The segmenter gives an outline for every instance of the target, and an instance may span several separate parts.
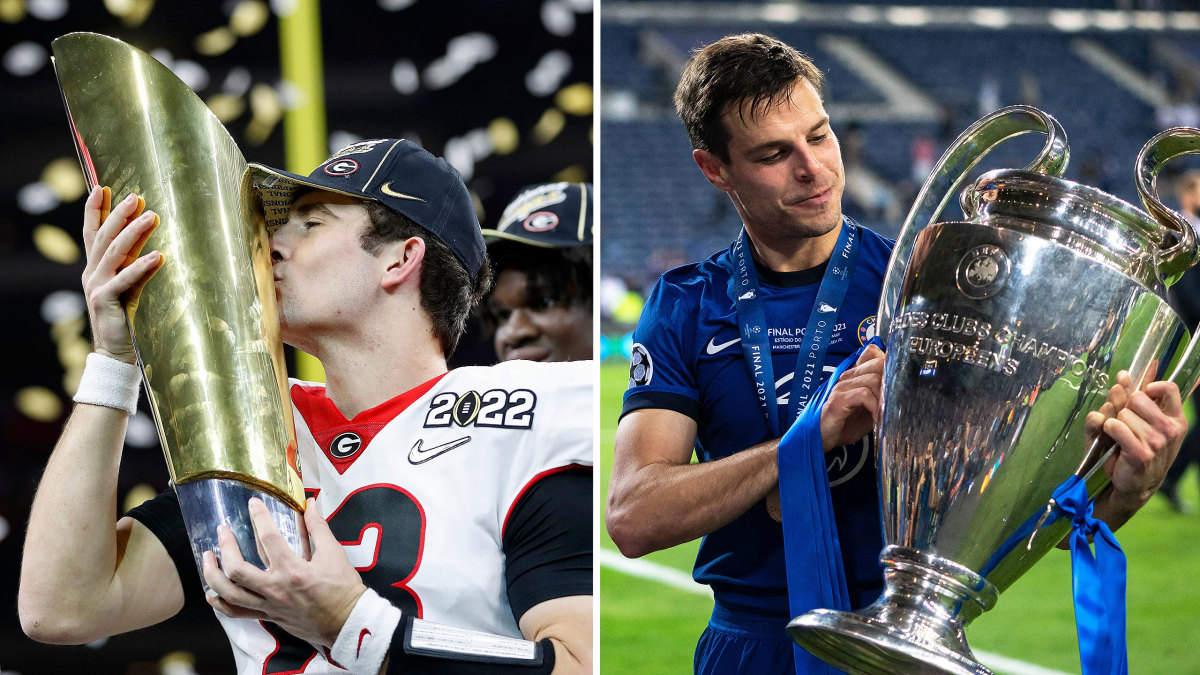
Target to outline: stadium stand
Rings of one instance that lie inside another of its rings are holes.
[[[1136,204],[1132,167],[1139,147],[1163,126],[1159,120],[1174,104],[1200,115],[1196,86],[1200,81],[1200,31],[1172,29],[1173,13],[1167,11],[1162,31],[1089,29],[1069,32],[1046,27],[997,30],[980,26],[898,25],[885,22],[799,25],[749,21],[722,24],[699,17],[631,22],[601,18],[601,161],[604,274],[621,278],[632,288],[644,288],[672,263],[695,260],[729,243],[740,222],[724,195],[713,190],[692,162],[687,138],[669,102],[681,66],[691,49],[733,32],[757,30],[778,36],[809,55],[828,75],[825,99],[846,157],[848,179],[866,175],[866,189],[847,190],[846,211],[877,231],[894,236],[925,174],[913,167],[918,148],[933,148],[934,160],[954,137],[987,110],[1016,103],[1031,103],[1057,117],[1067,131],[1073,157],[1066,177],[1101,188]],[[1031,159],[1041,141],[1032,135],[1010,142],[981,164],[986,168],[1017,167]],[[1009,0],[989,3],[989,7],[1113,10],[1115,2]],[[889,93],[871,76],[886,70],[901,94]],[[958,2],[870,3],[876,5],[963,5]],[[1156,2],[1154,9],[1171,10],[1175,3]],[[660,3],[620,3],[651,8]]]

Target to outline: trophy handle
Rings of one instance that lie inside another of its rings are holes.
[[[1153,218],[1176,235],[1176,242],[1158,253],[1158,268],[1165,284],[1169,286],[1179,279],[1200,257],[1195,229],[1182,215],[1162,204],[1157,187],[1157,178],[1164,165],[1171,160],[1186,154],[1200,154],[1200,128],[1176,127],[1161,132],[1150,139],[1139,152],[1135,165],[1135,182],[1142,203]],[[1200,378],[1200,326],[1196,326],[1175,370],[1165,379],[1176,383],[1183,399],[1190,395]],[[1088,481],[1090,495],[1094,496],[1108,481],[1098,479],[1092,480],[1098,469],[1116,449],[1115,443],[1104,437],[1093,442],[1076,474]]]
[[[1200,340],[1197,339],[1197,335],[1200,331],[1200,325],[1194,329],[1190,340],[1176,368],[1167,379],[1176,383],[1179,388],[1182,399],[1186,399],[1191,393],[1200,379],[1200,348],[1197,344]]]
[[[1165,284],[1169,286],[1179,279],[1185,271],[1194,265],[1198,256],[1196,235],[1193,226],[1179,213],[1165,206],[1160,199],[1157,187],[1157,178],[1164,165],[1171,160],[1184,154],[1200,154],[1200,129],[1185,127],[1177,127],[1163,131],[1149,140],[1138,154],[1135,167],[1135,180],[1140,199],[1148,212],[1161,224],[1176,235],[1177,242],[1159,253],[1158,267]]]
[[[973,167],[985,156],[1002,143],[1014,137],[1034,131],[1045,133],[1047,138],[1041,152],[1024,170],[1060,177],[1068,165],[1069,153],[1065,131],[1054,117],[1032,106],[1017,105],[1000,109],[978,120],[957,137],[942,156],[923,186],[901,229],[888,266],[877,314],[877,334],[885,341],[892,316],[898,302],[907,266],[918,235],[926,227],[938,219],[954,192],[958,190]],[[964,197],[964,210],[972,210],[969,197]]]

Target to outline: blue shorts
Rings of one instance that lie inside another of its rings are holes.
[[[786,632],[787,618],[771,619],[759,615],[731,610],[718,604],[714,608],[712,616],[697,645],[694,660],[694,670],[697,675],[739,675],[743,674],[782,675],[796,675],[792,641]]]

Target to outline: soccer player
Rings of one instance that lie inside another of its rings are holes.
[[[650,295],[634,335],[630,380],[615,438],[615,455],[606,516],[609,533],[624,555],[634,557],[702,537],[693,577],[712,588],[716,606],[697,647],[694,664],[697,673],[794,673],[792,644],[785,631],[789,613],[778,491],[777,441],[821,379],[874,336],[875,312],[892,243],[844,216],[840,207],[845,180],[839,146],[821,99],[822,73],[795,49],[766,35],[728,36],[697,51],[685,66],[674,100],[692,142],[694,160],[712,185],[728,194],[745,228],[734,243],[706,260],[665,272]],[[872,344],[835,384],[819,416],[849,598],[855,609],[874,601],[883,587],[878,558],[882,545],[874,453],[866,437],[878,415],[884,354]],[[1121,443],[1120,465],[1109,472],[1114,484],[1096,508],[1118,524],[1153,494],[1186,429],[1174,384],[1156,383],[1151,390],[1136,393],[1122,418],[1105,421],[1103,430]],[[832,326],[824,331],[811,329],[813,317]]]
[[[483,323],[492,334],[496,354],[500,360],[569,361],[593,358],[592,265],[592,187],[590,183],[557,182],[527,186],[506,207],[495,229],[483,230],[496,279],[495,286],[483,302]]]
[[[203,554],[203,574],[242,673],[440,672],[589,673],[591,666],[591,377],[588,364],[515,364],[447,370],[446,362],[490,276],[472,200],[456,170],[408,140],[380,139],[351,144],[305,177],[252,164],[268,225],[283,339],[321,359],[328,384],[292,382],[291,392],[308,503],[304,519],[314,550],[308,561],[289,551],[258,500],[249,502],[260,545],[271,564],[263,571],[245,561],[227,529],[220,534],[220,564],[211,551]],[[95,346],[81,385],[93,402],[77,404],[52,455],[35,500],[25,546],[19,601],[22,624],[28,635],[45,642],[80,643],[162,621],[204,596],[177,503],[170,489],[116,521],[116,478],[124,432],[139,376],[120,301],[134,298],[157,268],[174,263],[159,251],[139,252],[157,218],[131,195],[100,221],[106,190],[96,189],[85,204],[84,234],[88,263],[84,276]],[[349,432],[359,439],[349,454],[330,445]],[[473,396],[475,414],[463,417],[458,404]]]

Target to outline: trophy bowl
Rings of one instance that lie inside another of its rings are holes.
[[[885,547],[881,555],[886,590],[874,604],[855,612],[815,609],[792,620],[787,630],[798,644],[825,661],[852,673],[988,673],[967,646],[963,629],[1071,530],[1071,520],[1054,507],[1055,491],[1074,476],[1086,480],[1088,494],[1095,497],[1108,483],[1101,466],[1112,442],[1085,438],[1085,417],[1102,406],[1119,370],[1130,371],[1136,385],[1170,375],[1186,393],[1195,381],[1197,368],[1185,326],[1164,299],[1166,286],[1196,261],[1196,243],[1191,227],[1159,203],[1154,182],[1159,168],[1171,157],[1195,151],[1200,131],[1176,128],[1150,141],[1139,156],[1139,190],[1154,216],[1102,191],[1057,177],[1066,166],[1066,140],[1055,120],[1039,110],[1021,106],[999,111],[975,124],[951,146],[908,217],[890,265],[879,315],[887,343],[877,464]],[[986,172],[961,194],[966,221],[931,224],[947,200],[929,193],[953,178],[957,188],[976,161],[1022,126],[1048,134],[1043,154],[1029,168]]]

